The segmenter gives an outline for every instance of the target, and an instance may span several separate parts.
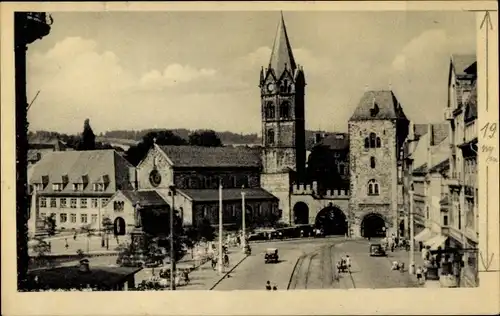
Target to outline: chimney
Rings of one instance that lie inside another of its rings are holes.
[[[89,260],[87,259],[81,259],[79,263],[79,272],[82,273],[90,273]]]

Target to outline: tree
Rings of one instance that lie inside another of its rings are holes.
[[[44,219],[44,226],[49,236],[54,236],[56,232],[56,221],[55,214],[52,213],[52,214]]]
[[[129,148],[126,153],[126,158],[132,165],[136,166],[146,155],[148,151],[152,148],[156,139],[156,144],[161,145],[186,145],[187,143],[184,139],[175,134],[171,131],[167,130],[163,130],[161,131],[153,131],[146,134],[141,141],[136,145]]]
[[[308,160],[307,175],[308,182],[317,181],[319,193],[324,194],[326,190],[342,186],[343,182],[341,177],[334,162],[336,159],[333,151],[329,147],[322,145],[316,145],[312,150]]]
[[[193,133],[189,135],[189,144],[195,146],[215,147],[219,147],[223,145],[219,137],[214,130],[203,130],[201,131],[196,131]]]
[[[47,254],[51,252],[51,248],[49,244],[44,240],[40,237],[37,237],[35,240],[38,242],[33,246],[33,250],[37,255],[39,257],[43,257]]]
[[[78,147],[78,150],[95,150],[96,148],[95,135],[90,125],[90,121],[87,118],[84,122],[84,128],[81,136],[81,140]]]

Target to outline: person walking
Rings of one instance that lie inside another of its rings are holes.
[[[416,274],[419,286],[422,282],[422,269],[419,265],[416,270]]]
[[[349,255],[346,255],[345,261],[347,269],[350,274],[351,271],[351,257],[350,259]]]
[[[271,290],[271,285],[269,279],[266,284],[266,290],[269,291]]]

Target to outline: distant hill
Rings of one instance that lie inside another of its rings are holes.
[[[130,146],[134,145],[142,140],[143,136],[149,132],[163,130],[165,129],[145,129],[143,130],[113,130],[98,134],[96,140],[102,142],[116,143]],[[252,145],[261,143],[261,138],[256,133],[250,134],[235,133],[228,131],[224,131],[222,132],[216,132],[223,144],[227,145],[240,144],[247,144]],[[30,133],[30,140],[38,139],[42,138],[47,139],[59,139],[66,141],[74,135],[68,135],[55,132],[42,131],[38,131],[34,133]],[[173,129],[172,132],[177,135],[187,140],[190,134],[196,130],[180,129]],[[309,148],[314,136],[317,131],[306,130],[306,142]]]

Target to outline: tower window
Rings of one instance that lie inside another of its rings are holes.
[[[376,134],[374,133],[370,133],[369,139],[370,141],[370,148],[376,148]]]
[[[266,102],[265,111],[265,117],[269,119],[271,119],[275,118],[275,110],[273,102]]]
[[[380,137],[377,137],[376,140],[376,147],[379,148],[381,147],[381,141]]]
[[[375,157],[370,157],[370,166],[371,168],[375,168],[376,164],[375,161]]]
[[[377,181],[373,179],[371,179],[368,183],[368,195],[379,195],[379,185]]]
[[[365,149],[371,148],[370,147],[369,140],[370,139],[366,138],[365,137],[364,144]]]
[[[290,109],[289,103],[288,101],[284,101],[281,103],[280,110],[280,117],[286,119],[290,118],[289,117],[289,113]]]
[[[270,144],[274,144],[275,135],[274,130],[270,129],[267,132],[267,143]]]

